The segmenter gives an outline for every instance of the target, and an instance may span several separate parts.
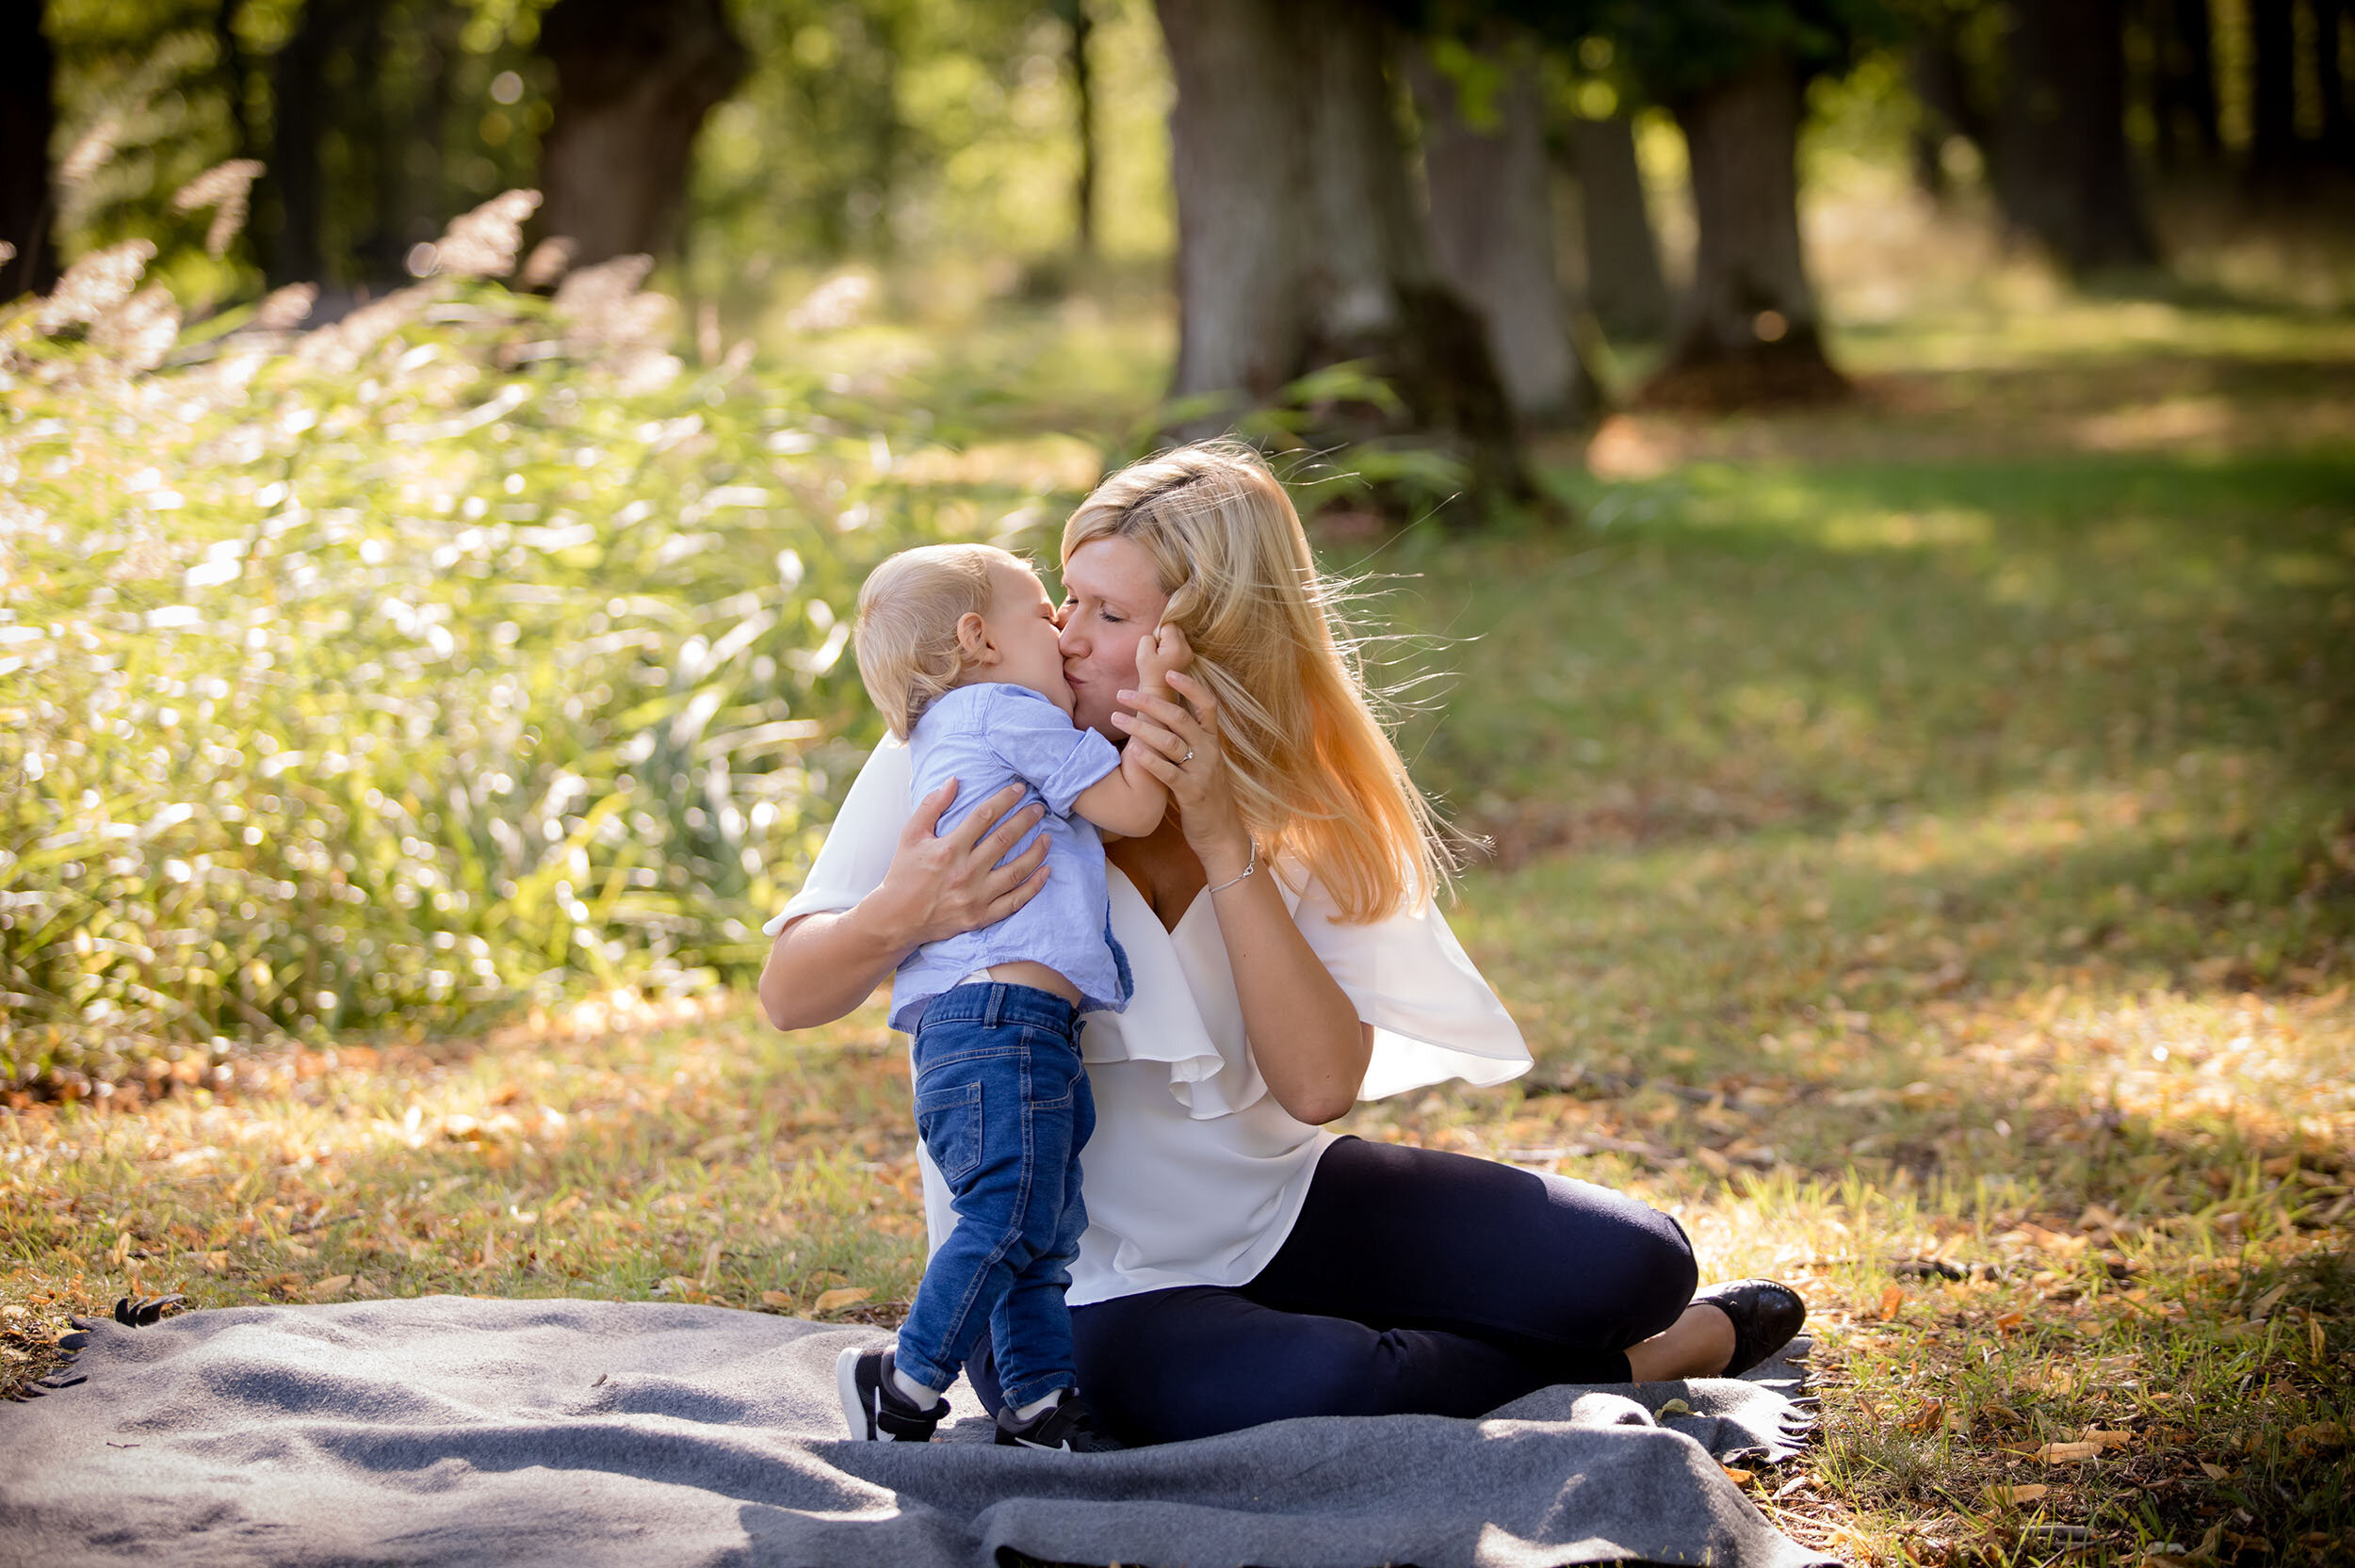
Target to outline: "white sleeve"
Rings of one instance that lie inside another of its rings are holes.
[[[1486,1087],[1527,1072],[1532,1060],[1519,1029],[1462,948],[1434,900],[1426,899],[1421,908],[1369,924],[1344,924],[1322,884],[1295,870],[1301,891],[1294,913],[1296,925],[1364,1021],[1375,1029],[1372,1056],[1358,1098],[1377,1099],[1456,1077]]]
[[[804,914],[838,912],[852,908],[882,883],[913,805],[908,798],[913,777],[912,752],[907,746],[887,736],[873,752],[851,787],[801,890],[761,929],[771,937],[788,922]]]

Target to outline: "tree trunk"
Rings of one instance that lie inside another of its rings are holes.
[[[2321,150],[2324,158],[2342,170],[2355,170],[2355,103],[2349,103],[2349,85],[2343,68],[2342,53],[2343,25],[2355,19],[2355,8],[2346,0],[2314,0],[2317,40],[2317,81],[2322,107]]]
[[[2013,8],[2006,45],[2006,90],[1990,154],[1998,202],[2012,226],[2041,240],[2069,272],[2080,278],[2114,269],[2151,267],[2159,261],[2155,243],[2130,165],[2123,130],[2124,79],[2121,0],[2045,0],[2039,5]]]
[[[1081,257],[1092,256],[1096,250],[1095,204],[1098,152],[1095,121],[1092,68],[1089,54],[1094,24],[1086,0],[1066,0],[1070,58],[1075,96],[1075,118],[1080,163],[1075,180],[1075,249]]]
[[[1307,335],[1300,261],[1306,246],[1303,197],[1307,188],[1307,153],[1298,77],[1284,11],[1268,0],[1156,0],[1177,88],[1170,118],[1173,184],[1178,208],[1177,285],[1181,333],[1172,393],[1178,398],[1239,395],[1251,403],[1265,402],[1306,366]]]
[[[732,92],[749,69],[749,55],[730,27],[720,0],[681,0],[657,8],[622,0],[558,0],[542,20],[539,48],[556,69],[554,117],[542,149],[543,219],[547,234],[571,239],[576,267],[630,253],[668,254],[676,249],[693,139],[706,115]]]
[[[1552,205],[1541,105],[1534,61],[1497,59],[1508,75],[1487,124],[1470,124],[1455,83],[1419,48],[1408,55],[1408,72],[1423,127],[1422,151],[1433,248],[1441,276],[1482,316],[1486,341],[1515,415],[1525,428],[1573,426],[1592,420],[1599,398],[1596,382],[1576,353],[1555,262]]]
[[[0,0],[0,241],[12,249],[12,255],[0,265],[0,303],[51,288],[57,275],[55,226],[57,205],[50,162],[50,144],[55,129],[55,56],[43,31],[41,0]]]
[[[1388,412],[1368,401],[1319,412],[1332,422],[1314,436],[1334,441],[1411,435],[1461,458],[1472,478],[1456,514],[1469,518],[1532,494],[1509,407],[1475,315],[1439,281],[1417,211],[1386,71],[1387,40],[1377,13],[1349,0],[1156,0],[1178,89],[1171,115],[1173,182],[1178,199],[1180,341],[1172,396],[1210,405],[1179,426],[1190,434],[1228,428],[1240,406],[1263,403],[1312,367],[1359,359],[1396,394],[1399,408]]]
[[[1944,143],[1958,135],[1985,148],[1988,129],[1973,97],[1970,73],[1960,49],[1952,14],[1940,12],[1914,40],[1908,52],[1908,73],[1923,117],[1911,139],[1916,184],[1933,198],[1942,202],[1950,195],[1943,160]]]
[[[2155,55],[2154,114],[2160,160],[2173,168],[2214,159],[2221,153],[2214,61],[2213,26],[2208,0],[2151,0],[2152,26]]]
[[[326,194],[321,150],[335,116],[326,79],[329,60],[373,27],[382,0],[311,0],[302,7],[295,31],[279,52],[272,66],[273,126],[253,236],[270,284],[328,281],[325,244]]]
[[[1671,323],[1672,306],[1637,161],[1631,121],[1623,115],[1601,121],[1573,116],[1567,124],[1567,143],[1577,184],[1581,242],[1586,274],[1586,304],[1607,334],[1644,341],[1664,335]]]
[[[1786,57],[1768,54],[1744,72],[1671,105],[1687,139],[1698,232],[1693,283],[1682,302],[1670,362],[1646,392],[1647,400],[1717,406],[1838,396],[1847,384],[1824,355],[1817,302],[1807,278],[1797,217],[1795,154],[1802,104],[1800,77]]]
[[[2296,169],[2300,160],[2296,129],[2296,39],[2294,0],[2248,0],[2250,61],[2250,141],[2248,170],[2253,183],[2263,186],[2278,183]]]

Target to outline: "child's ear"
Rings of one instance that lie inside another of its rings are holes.
[[[968,663],[985,664],[994,661],[996,652],[988,640],[986,622],[979,613],[968,611],[962,615],[957,622],[956,636],[960,653]]]

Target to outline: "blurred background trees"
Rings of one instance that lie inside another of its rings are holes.
[[[1260,407],[1288,440],[1412,445],[1445,456],[1483,503],[1527,497],[1526,439],[1589,428],[1613,396],[1721,406],[1843,393],[1802,220],[1810,138],[1839,114],[1896,128],[1932,198],[1997,225],[2082,285],[2158,288],[2224,231],[2304,233],[2355,211],[2355,8],[2336,0],[701,0],[656,8],[565,0],[6,0],[0,21],[0,294],[45,288],[64,260],[135,235],[160,247],[154,268],[193,315],[232,306],[270,283],[320,283],[319,321],[417,276],[447,221],[505,187],[543,190],[534,234],[567,239],[576,265],[639,251],[658,256],[707,339],[772,341],[809,287],[844,265],[874,268],[886,308],[919,315],[947,299],[1046,299],[1171,290],[1170,429],[1227,424]],[[235,159],[259,164],[242,233],[189,183]]]

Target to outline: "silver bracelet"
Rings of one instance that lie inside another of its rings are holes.
[[[1251,841],[1251,853],[1245,868],[1233,879],[1210,886],[1207,891],[1213,894],[1224,889],[1237,884],[1252,876],[1258,868],[1257,862],[1257,845],[1255,837]]]

